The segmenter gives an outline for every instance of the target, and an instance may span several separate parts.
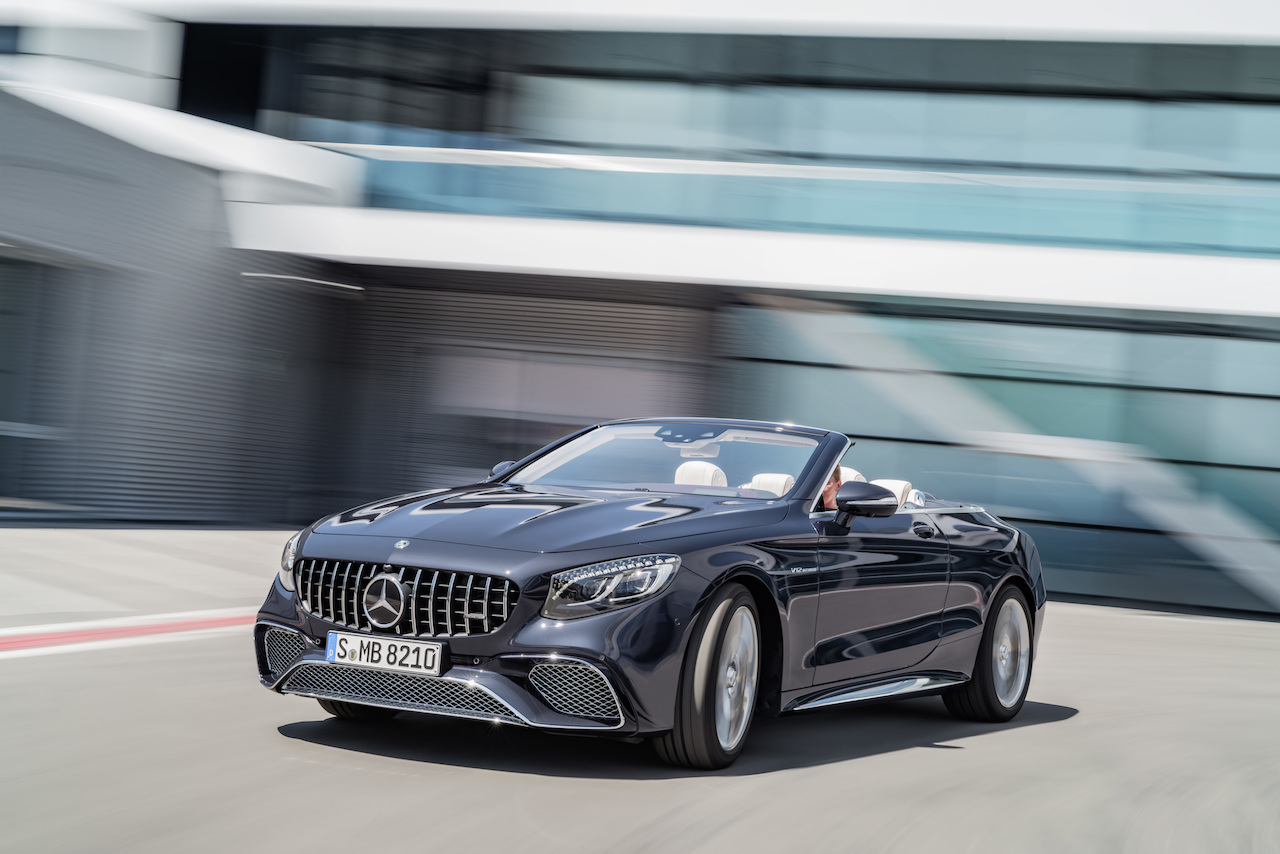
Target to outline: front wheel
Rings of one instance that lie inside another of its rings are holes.
[[[711,770],[726,767],[735,760],[743,748],[755,708],[759,681],[760,653],[759,621],[755,603],[749,592],[739,584],[729,583],[721,588],[709,604],[691,640],[686,656],[677,697],[673,731],[654,740],[659,757],[671,764]]]
[[[991,608],[971,680],[943,694],[944,704],[953,715],[962,719],[985,722],[1003,722],[1012,719],[1023,706],[1029,686],[1033,657],[1033,640],[1027,603],[1023,595],[1016,587],[1008,586],[1001,591]]]

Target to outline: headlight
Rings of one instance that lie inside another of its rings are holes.
[[[606,562],[559,572],[552,576],[550,590],[542,612],[545,617],[561,620],[571,619],[626,606],[655,595],[663,590],[680,566],[680,557],[673,555],[649,555]]]
[[[281,567],[278,574],[279,581],[286,590],[295,591],[295,585],[293,575],[293,568],[301,532],[290,538],[284,548],[281,560]]]

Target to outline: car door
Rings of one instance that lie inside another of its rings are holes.
[[[887,518],[853,517],[847,531],[824,519],[817,522],[819,588],[816,642],[814,647],[815,685],[850,680],[910,667],[922,661],[939,642],[948,586],[949,547],[936,522],[923,510],[901,510]]]

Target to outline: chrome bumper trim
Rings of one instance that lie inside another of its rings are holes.
[[[597,662],[576,656],[553,653],[506,654],[502,658],[521,659],[525,658],[585,665],[597,670],[612,694],[618,709],[617,721],[595,722],[586,718],[577,719],[554,710],[548,715],[540,710],[545,702],[535,691],[526,689],[491,671],[457,665],[439,677],[414,676],[410,678],[446,681],[482,691],[512,714],[504,722],[545,730],[607,732],[619,730],[627,725],[627,717],[612,681]],[[325,661],[323,647],[295,626],[260,618],[255,627],[279,628],[301,634],[309,648],[282,673],[262,676],[259,680],[263,686],[276,692],[319,699],[334,699],[406,711],[476,720],[493,720],[495,716],[478,714],[469,710],[459,711],[427,705],[395,702],[381,702],[376,698],[356,697],[327,692],[302,691],[287,689],[290,680],[300,669],[308,666],[348,668]],[[391,672],[370,670],[375,673]]]
[[[836,705],[882,699],[942,689],[962,684],[969,680],[957,675],[951,676],[931,675],[902,678],[871,685],[858,687],[804,698],[784,711],[802,711]]]
[[[305,660],[292,669],[280,689],[282,693],[357,703],[407,711],[414,711],[447,716],[528,725],[528,721],[494,692],[474,681],[445,676],[421,676]],[[326,688],[320,684],[323,680],[347,680],[347,691],[340,686]],[[317,680],[308,686],[294,686],[295,682],[310,675]],[[363,684],[373,689],[362,692],[354,689]],[[404,700],[392,696],[397,690],[407,696]],[[420,699],[407,698],[415,692]],[[468,699],[475,700],[469,706]]]

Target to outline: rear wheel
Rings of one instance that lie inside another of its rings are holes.
[[[387,720],[399,713],[394,709],[364,705],[334,700],[318,699],[317,701],[324,710],[333,716],[344,719],[365,722],[377,722]]]
[[[670,764],[703,769],[718,769],[730,765],[742,750],[755,708],[759,680],[760,654],[759,621],[754,600],[745,588],[734,582],[723,586],[709,604],[686,653],[676,704],[674,730],[654,740],[658,755]]]
[[[1029,686],[1033,657],[1033,637],[1027,603],[1021,591],[1009,585],[999,593],[990,611],[971,680],[943,694],[943,700],[948,710],[959,719],[987,722],[1004,722],[1014,717],[1023,706]]]

